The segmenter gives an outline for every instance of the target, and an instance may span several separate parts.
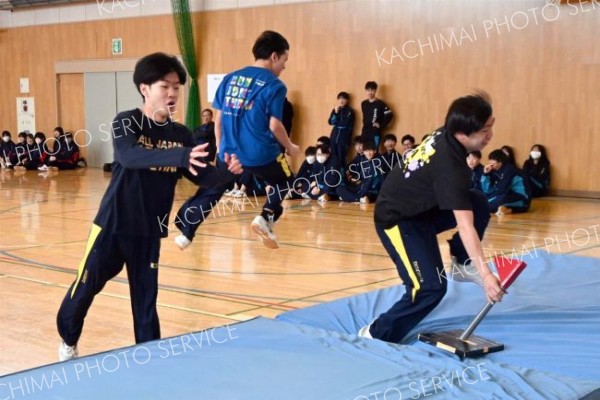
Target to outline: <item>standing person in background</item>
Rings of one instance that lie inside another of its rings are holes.
[[[206,152],[208,152],[207,160],[212,163],[215,159],[216,153],[216,142],[213,118],[213,113],[209,108],[202,110],[201,116],[202,118],[202,125],[196,128],[193,133],[196,144],[199,145],[207,143]]]
[[[339,165],[345,166],[350,138],[352,134],[354,122],[354,111],[348,106],[349,100],[349,94],[346,92],[340,92],[337,96],[337,105],[331,112],[328,121],[329,125],[333,126],[330,136],[330,147],[332,155],[338,161]]]
[[[393,112],[384,102],[376,97],[378,86],[376,82],[372,81],[368,81],[365,85],[365,90],[368,98],[362,102],[361,106],[363,117],[362,137],[364,142],[373,141],[378,148],[379,146],[381,135],[392,119],[393,117]]]

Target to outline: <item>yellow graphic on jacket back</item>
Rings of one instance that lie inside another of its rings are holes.
[[[404,167],[404,177],[406,178],[410,177],[411,173],[417,170],[430,162],[431,158],[436,151],[434,146],[437,138],[443,132],[439,131],[434,132],[428,137],[417,147],[405,156]]]

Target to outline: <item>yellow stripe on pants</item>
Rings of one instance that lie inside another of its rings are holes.
[[[93,224],[88,240],[85,253],[83,258],[80,262],[78,268],[78,273],[77,278],[73,287],[71,294],[71,298],[73,297],[77,287],[82,277],[87,259],[96,240],[102,229],[100,226]]]
[[[413,288],[411,293],[412,301],[414,302],[416,295],[420,288],[420,283],[413,269],[407,254],[402,240],[400,230],[398,225],[394,227],[389,229],[384,230],[401,259],[410,277],[412,284]]]
[[[293,175],[292,174],[291,171],[284,154],[282,152],[277,158],[277,162],[279,162],[285,174],[288,178]]]

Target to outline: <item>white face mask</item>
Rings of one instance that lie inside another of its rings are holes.
[[[532,151],[531,150],[530,155],[533,159],[539,159],[541,156],[541,152],[537,151]]]
[[[40,138],[36,138],[35,141],[38,145],[42,143],[42,139]]]
[[[306,160],[308,163],[309,164],[313,164],[315,161],[316,157],[314,156],[308,156],[307,155]]]
[[[9,142],[10,138],[9,136],[5,136],[1,139],[6,143]]]
[[[323,164],[327,159],[327,157],[323,155],[318,155],[316,158],[319,163]]]

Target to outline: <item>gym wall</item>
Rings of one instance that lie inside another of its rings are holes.
[[[264,29],[280,31],[291,43],[290,59],[282,78],[287,85],[295,113],[293,138],[303,149],[331,130],[326,120],[340,90],[352,94],[351,105],[359,111],[365,81],[374,80],[380,84],[379,96],[394,109],[395,118],[388,130],[400,137],[409,132],[418,139],[441,124],[449,103],[455,98],[481,88],[491,94],[496,120],[494,140],[484,151],[484,161],[490,151],[505,144],[514,146],[519,165],[527,157],[531,144],[540,143],[547,147],[553,167],[554,194],[600,197],[600,175],[595,172],[595,150],[600,149],[600,112],[600,48],[593,39],[600,31],[600,2],[549,4],[545,0],[471,1],[337,0],[195,13],[193,18],[200,63],[201,106],[206,107],[206,73],[224,73],[252,62],[251,47],[255,38]],[[111,38],[122,37],[124,58],[137,58],[155,50],[179,54],[171,16],[158,16],[5,29],[0,32],[0,86],[4,90],[0,102],[1,128],[16,133],[15,98],[19,96],[19,77],[30,77],[30,96],[36,97],[37,129],[49,133],[57,122],[56,63],[71,60],[111,59]],[[60,96],[61,110],[72,103],[73,114],[83,113],[81,82],[75,77],[67,77],[69,96]],[[66,129],[77,130],[84,116],[73,115],[71,125],[64,123]],[[355,133],[359,131],[361,114],[357,112]],[[297,168],[301,159],[293,162]]]

